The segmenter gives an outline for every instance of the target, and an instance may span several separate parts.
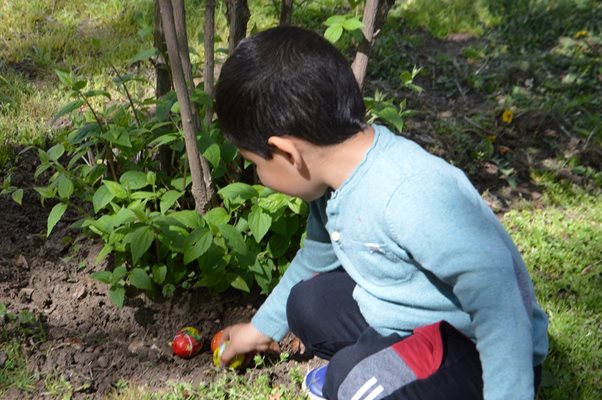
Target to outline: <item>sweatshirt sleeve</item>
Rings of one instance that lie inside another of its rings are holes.
[[[435,174],[428,177],[428,181],[422,177],[405,182],[398,187],[387,207],[389,228],[397,243],[407,251],[421,269],[426,270],[451,287],[461,307],[470,317],[483,370],[484,400],[506,399],[529,400],[534,399],[533,374],[533,347],[531,311],[519,278],[526,276],[523,263],[504,229],[464,176],[442,176]]]
[[[279,282],[256,313],[251,322],[259,331],[277,341],[281,340],[288,331],[288,325],[286,313],[286,303],[291,289],[296,283],[310,278],[318,273],[330,271],[338,268],[340,264],[333,250],[328,232],[325,227],[326,221],[325,211],[326,203],[329,193],[323,197],[309,204],[310,212],[307,223],[307,232],[303,247],[299,250]]]

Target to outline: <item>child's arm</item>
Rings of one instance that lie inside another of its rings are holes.
[[[534,399],[533,376],[532,287],[523,263],[510,238],[467,180],[435,176],[429,177],[429,182],[405,182],[397,189],[387,209],[387,217],[391,233],[399,245],[407,251],[420,267],[431,272],[439,279],[452,287],[453,292],[464,311],[470,315],[483,370],[484,396],[485,400],[502,399]]]
[[[257,312],[246,328],[233,328],[230,339],[232,348],[249,351],[250,343],[243,337],[242,332],[251,334],[253,343],[258,344],[254,350],[266,350],[261,348],[264,344],[263,338],[270,338],[277,341],[281,340],[288,331],[288,326],[286,314],[286,304],[290,290],[297,283],[303,280],[308,279],[317,273],[330,271],[338,268],[340,264],[333,250],[328,233],[324,226],[326,221],[325,208],[327,196],[310,203],[310,213],[307,224],[307,233],[303,248],[299,250],[285,273],[278,284]],[[225,357],[232,357],[236,354],[228,352]],[[255,332],[261,334],[256,336]]]

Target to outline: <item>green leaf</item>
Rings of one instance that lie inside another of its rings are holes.
[[[149,200],[157,198],[157,194],[153,192],[147,191],[137,191],[133,193],[130,195],[131,199],[144,200]]]
[[[150,291],[153,289],[152,282],[147,272],[140,268],[134,268],[130,273],[129,278],[129,282],[135,287],[139,289]]]
[[[11,197],[13,200],[14,201],[20,205],[22,205],[22,201],[24,192],[23,189],[16,189],[13,193],[12,191]]]
[[[148,171],[147,174],[146,179],[148,184],[153,185],[155,185],[156,181],[156,173],[152,171]]]
[[[163,265],[153,265],[152,268],[152,277],[153,281],[160,285],[164,283],[167,273],[167,266]]]
[[[278,258],[285,254],[288,249],[290,245],[290,238],[280,235],[272,235],[268,243],[268,248],[273,258]]]
[[[131,59],[130,64],[133,64],[137,62],[144,61],[153,57],[157,55],[157,51],[154,47],[149,49],[145,49],[140,51]]]
[[[64,154],[65,150],[65,149],[63,145],[59,143],[49,149],[47,153],[50,160],[56,161]]]
[[[272,222],[272,218],[269,214],[264,212],[260,207],[254,206],[249,214],[248,219],[249,228],[258,244],[268,231]]]
[[[290,202],[288,203],[288,207],[293,213],[298,214],[304,213],[305,210],[307,206],[305,202],[302,199],[298,198],[292,198]]]
[[[203,226],[203,221],[201,216],[198,212],[191,210],[183,210],[175,212],[169,214],[169,217],[173,218],[188,228],[194,229]]]
[[[239,290],[247,292],[247,293],[251,291],[246,281],[240,276],[236,276],[233,281],[230,282],[231,286]]]
[[[205,221],[210,225],[216,227],[222,224],[226,224],[230,220],[230,216],[228,212],[224,208],[220,207],[216,207],[207,212],[204,216]]]
[[[258,191],[251,186],[245,183],[240,182],[236,182],[226,186],[218,191],[218,193],[224,201],[227,201],[233,204],[241,204],[247,200],[258,196]]]
[[[122,127],[115,127],[111,129],[102,136],[111,143],[117,145],[128,148],[131,148],[130,131]]]
[[[120,308],[122,308],[124,303],[125,295],[125,289],[123,285],[113,285],[109,290],[108,294],[110,299],[113,304]]]
[[[60,174],[57,180],[57,185],[59,197],[64,200],[69,199],[73,193],[74,189],[73,182],[65,174]]]
[[[346,19],[342,24],[342,26],[345,30],[350,31],[358,30],[363,28],[363,24],[358,18],[354,17],[352,18]]]
[[[102,282],[106,284],[110,284],[112,279],[112,273],[109,271],[103,270],[105,271],[100,271],[92,273],[90,276],[93,279]]]
[[[291,197],[281,193],[273,193],[268,196],[259,199],[258,205],[262,208],[273,213],[280,211],[282,209],[287,207],[291,200]]]
[[[48,217],[47,224],[47,238],[53,229],[67,209],[67,204],[63,203],[57,203],[53,208],[50,213]]]
[[[404,126],[404,122],[397,110],[393,107],[388,107],[378,113],[379,118],[395,127],[399,132],[403,131]]]
[[[53,122],[66,115],[81,107],[84,103],[83,100],[79,99],[70,102],[61,108],[53,117]]]
[[[53,188],[49,186],[45,186],[41,187],[34,187],[34,190],[40,194],[43,200],[44,199],[54,198],[56,194],[56,188]]]
[[[38,149],[38,158],[39,158],[42,165],[47,164],[49,163],[50,159],[48,153],[41,149]]]
[[[147,174],[143,172],[139,171],[127,171],[122,174],[119,180],[122,185],[130,190],[138,190],[147,186],[148,185],[147,178]]]
[[[94,262],[96,265],[100,263],[105,257],[111,253],[114,249],[111,245],[107,244],[106,243],[96,257]]]
[[[198,104],[202,106],[208,107],[212,106],[213,102],[213,100],[211,96],[210,96],[203,90],[199,87],[198,87],[193,90],[191,97],[191,100]]]
[[[169,190],[162,195],[160,203],[160,210],[162,214],[166,214],[166,213],[176,202],[184,193],[182,192],[177,191],[173,190]]]
[[[127,269],[122,265],[120,265],[113,270],[111,280],[111,285],[115,285],[127,275]]]
[[[139,259],[146,253],[152,244],[154,240],[155,236],[152,230],[149,226],[143,226],[138,228],[132,232],[128,233],[124,239],[125,242],[130,244],[130,248],[132,256],[132,264],[136,264]]]
[[[171,187],[177,190],[181,190],[185,189],[184,186],[184,178],[173,178],[170,183]],[[188,175],[185,179],[186,181],[185,184],[187,188],[192,182],[192,179],[190,175]]]
[[[74,79],[70,71],[68,71],[56,69],[55,72],[57,75],[62,84],[70,88],[72,87],[74,80]]]
[[[162,292],[163,296],[167,298],[172,297],[175,292],[176,288],[173,284],[169,284],[169,283],[162,287]]]
[[[102,215],[100,218],[92,222],[89,227],[92,231],[100,235],[104,233],[112,233],[114,226],[114,219],[112,215]]]
[[[210,230],[206,228],[197,228],[188,236],[185,242],[184,247],[184,264],[187,264],[196,259],[206,252],[210,246],[213,241],[213,237]]]
[[[330,17],[323,23],[327,26],[331,26],[342,25],[347,19],[347,17],[343,15],[334,15]]]
[[[219,145],[214,143],[215,144],[211,144],[203,153],[203,156],[209,161],[214,168],[216,168],[219,166],[221,157],[220,149]]]
[[[109,99],[110,100],[111,99],[111,95],[106,91],[98,89],[93,89],[95,90],[86,91],[88,92],[83,93],[83,96],[87,97],[87,98],[99,96],[103,96]]]
[[[103,180],[103,184],[107,187],[109,191],[113,196],[118,198],[121,199],[127,198],[127,193],[124,187],[119,184],[119,183],[109,180]]]
[[[135,212],[132,210],[128,208],[121,208],[114,216],[113,221],[113,225],[114,227],[118,227],[124,224],[135,221],[137,217]]]
[[[9,174],[8,177],[7,175],[3,181],[2,187],[3,191],[3,194],[7,192],[4,192],[9,189],[11,186],[11,177]]]
[[[143,82],[148,82],[143,78],[130,73],[127,74],[118,76],[113,79],[113,82],[118,85],[122,85],[125,83],[132,81]]]
[[[71,87],[74,90],[78,91],[82,89],[87,85],[87,81],[82,79],[78,80],[76,80]]]
[[[327,28],[324,34],[324,37],[330,42],[334,44],[335,43],[339,40],[342,35],[343,31],[343,27],[340,25],[335,25]]]
[[[233,225],[223,224],[218,226],[220,232],[226,241],[229,247],[238,253],[242,255],[246,254],[248,251],[244,239],[241,234]]]
[[[93,196],[93,204],[94,212],[96,213],[103,208],[112,201],[115,196],[109,189],[107,185],[101,185],[96,191]]]
[[[49,168],[50,168],[50,164],[46,163],[42,163],[37,167],[35,172],[34,175],[34,179],[38,180],[37,179],[38,177]]]
[[[168,144],[180,139],[181,139],[181,135],[177,133],[168,133],[160,136],[155,139],[149,143],[149,146],[160,146]]]

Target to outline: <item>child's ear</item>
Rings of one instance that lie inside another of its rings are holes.
[[[279,154],[286,158],[296,169],[300,170],[304,168],[304,162],[302,154],[296,142],[290,138],[286,137],[278,136],[272,136],[268,138],[268,144],[274,148],[275,153]]]

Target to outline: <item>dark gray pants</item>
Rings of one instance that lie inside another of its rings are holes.
[[[355,283],[344,270],[336,270],[299,283],[292,289],[287,304],[288,323],[291,330],[313,354],[330,361],[323,393],[329,399],[346,399],[363,392],[362,398],[381,399],[407,400],[411,399],[482,400],[482,372],[478,352],[471,341],[449,324],[442,322],[439,326],[443,357],[439,368],[427,377],[418,378],[396,353],[390,350],[406,338],[395,335],[384,337],[369,327],[352,296]],[[535,367],[535,388],[539,386],[541,367]]]

